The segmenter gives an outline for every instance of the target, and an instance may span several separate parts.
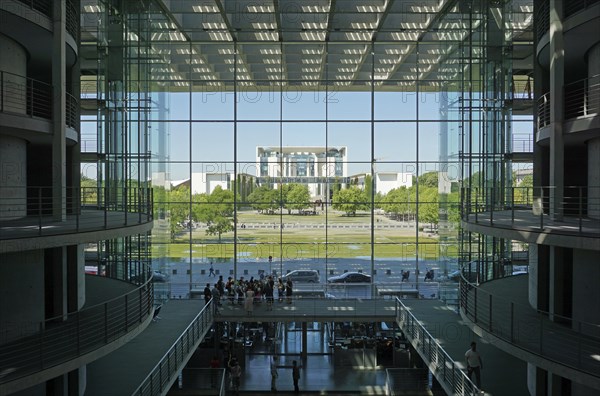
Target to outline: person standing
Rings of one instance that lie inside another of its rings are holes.
[[[285,290],[286,297],[287,301],[288,304],[292,304],[293,284],[291,280],[292,279],[288,279],[286,283]]]
[[[210,283],[207,283],[205,288],[204,289],[204,295],[205,305],[208,304],[208,303],[212,297],[212,295],[210,287]]]
[[[273,356],[273,357],[270,368],[271,374],[271,391],[275,392],[277,391],[276,386],[276,381],[278,377],[277,365],[278,363],[278,358],[277,356]]]
[[[480,355],[476,348],[476,342],[471,342],[470,349],[465,352],[465,357],[467,364],[467,370],[468,378],[471,379],[473,373],[475,377],[477,387],[481,389],[481,383],[480,372],[483,368],[482,360]]]
[[[242,370],[236,357],[232,357],[229,364],[231,383],[232,388],[235,395],[239,395],[239,389],[241,381],[240,382]]]
[[[254,292],[252,288],[252,286],[249,286],[246,292],[246,298],[244,303],[245,309],[247,313],[248,316],[252,315],[253,310],[254,296]]]
[[[294,387],[294,392],[297,393],[299,392],[299,387],[298,383],[300,376],[300,370],[296,360],[295,360],[291,363],[293,364],[292,369],[292,375]]]

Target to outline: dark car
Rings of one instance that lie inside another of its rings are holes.
[[[337,276],[332,276],[328,278],[328,283],[371,283],[371,276],[362,273],[354,272],[347,272]]]
[[[153,271],[152,277],[152,281],[155,282],[168,282],[169,278],[169,276],[165,274],[158,271]]]

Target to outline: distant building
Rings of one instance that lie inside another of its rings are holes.
[[[386,194],[393,189],[399,188],[403,186],[407,188],[413,187],[412,186],[413,173],[391,172],[376,172],[374,180],[376,193]],[[359,188],[364,189],[365,187],[365,180],[368,173],[361,173],[350,177],[351,182],[355,183]]]
[[[331,193],[333,183],[347,184],[350,180],[347,176],[347,147],[290,146],[282,147],[267,147],[257,146],[257,175],[259,184],[270,183],[275,189],[281,183],[299,183],[307,185],[312,197],[323,199],[327,198],[327,191]]]
[[[225,190],[233,190],[233,185],[236,175],[232,172],[217,172],[213,173],[209,172],[193,172],[191,178],[173,181],[171,183],[171,188],[176,188],[182,186],[188,186],[191,190],[192,194],[211,194],[218,185]],[[255,179],[255,176],[241,173],[237,177],[243,177],[248,180]]]

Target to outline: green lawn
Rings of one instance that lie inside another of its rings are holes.
[[[377,258],[414,258],[417,253],[417,237],[415,229],[406,228],[390,229],[376,229],[374,233],[374,246],[372,252],[370,228],[292,228],[290,224],[343,225],[370,226],[371,220],[368,215],[346,216],[336,213],[313,215],[264,215],[253,212],[238,212],[237,251],[234,252],[234,233],[230,232],[222,235],[221,240],[216,236],[206,235],[203,229],[180,233],[173,242],[167,242],[166,238],[158,236],[153,238],[153,254],[177,258],[190,258],[190,242],[193,257],[204,257],[230,259],[237,253],[239,259],[251,259],[264,258],[270,255],[276,258],[292,259],[305,258],[343,258],[370,257],[372,253]],[[426,259],[437,259],[440,253],[438,238],[419,233],[419,257]],[[241,224],[275,224],[275,228],[240,228]],[[446,256],[457,257],[456,246],[452,246],[447,249]],[[376,216],[382,224],[399,224],[385,218]],[[280,222],[288,226],[280,229]]]

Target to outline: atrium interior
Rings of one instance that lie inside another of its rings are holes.
[[[279,370],[278,390],[293,391],[292,362],[300,362],[300,389],[314,394],[469,394],[590,395],[600,392],[600,67],[600,1],[511,0],[0,0],[0,395],[158,395],[262,393],[272,390],[271,369]],[[487,369],[474,376],[467,367],[465,352],[475,340]],[[232,355],[243,367],[239,387],[231,376]]]

